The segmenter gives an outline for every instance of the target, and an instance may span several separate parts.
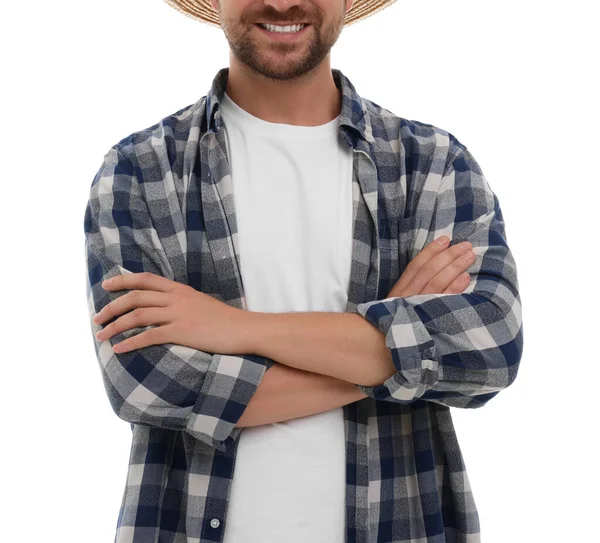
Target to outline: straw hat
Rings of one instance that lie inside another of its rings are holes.
[[[207,23],[214,26],[221,27],[218,14],[211,6],[210,0],[164,0],[170,5],[185,15],[201,22]],[[348,26],[370,16],[394,3],[397,0],[354,0],[352,7],[347,13],[344,22],[344,26]]]

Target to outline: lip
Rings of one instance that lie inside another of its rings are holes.
[[[303,29],[297,32],[291,33],[271,32],[263,28],[258,24],[254,25],[264,34],[265,34],[272,39],[279,41],[293,41],[302,37],[311,26],[310,24],[306,24]]]

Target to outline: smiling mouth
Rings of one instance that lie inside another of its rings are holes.
[[[278,26],[282,27],[289,26],[295,26],[302,25],[302,28],[300,30],[293,32],[283,32],[271,31],[266,27],[264,23],[255,23],[255,26],[257,26],[263,30],[267,31],[268,32],[276,33],[285,35],[289,34],[293,34],[301,32],[311,25],[307,23],[301,23],[282,25],[272,25],[270,22],[269,25],[274,26]]]

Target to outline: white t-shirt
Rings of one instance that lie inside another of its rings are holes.
[[[352,238],[352,151],[338,133],[339,117],[321,126],[298,126],[267,122],[246,112],[225,94],[220,106],[234,189],[242,281],[248,310],[260,312],[340,312],[345,311],[350,274]],[[224,543],[344,543],[345,525],[345,433],[342,407],[330,411],[283,422],[244,428],[240,435],[225,525]]]

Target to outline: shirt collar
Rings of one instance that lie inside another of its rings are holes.
[[[356,148],[357,136],[369,143],[374,143],[374,139],[372,134],[371,121],[366,104],[357,92],[351,82],[340,70],[331,69],[336,86],[342,91],[342,104],[339,124],[349,145]],[[208,132],[216,132],[220,129],[221,123],[220,115],[216,115],[220,107],[220,103],[224,95],[229,71],[228,67],[220,70],[213,80],[211,88],[206,97],[206,111],[208,122]]]

